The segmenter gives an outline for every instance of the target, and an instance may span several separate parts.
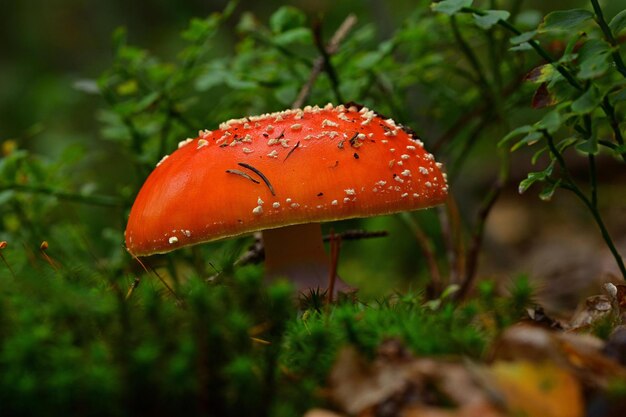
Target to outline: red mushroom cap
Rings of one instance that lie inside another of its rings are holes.
[[[433,156],[424,150],[422,142],[408,130],[364,107],[342,105],[334,107],[330,104],[323,108],[306,106],[303,110],[290,110],[224,122],[214,131],[200,131],[198,137],[181,142],[178,150],[159,162],[142,187],[131,210],[125,235],[126,245],[130,253],[140,256],[167,252],[180,247],[266,229],[298,224],[370,216],[424,208],[443,203],[447,194],[446,178]]]

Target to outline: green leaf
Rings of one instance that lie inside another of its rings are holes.
[[[609,23],[609,26],[614,36],[617,36],[625,27],[626,29],[626,10],[623,10],[617,14]]]
[[[589,139],[582,142],[577,145],[576,144],[576,149],[581,152],[585,154],[597,155],[595,154],[597,154],[599,150],[597,141],[595,135]]]
[[[524,80],[529,81],[536,83],[542,83],[546,82],[551,81],[554,77],[558,73],[555,68],[553,64],[545,64],[534,68],[524,76]]]
[[[279,34],[274,37],[274,42],[278,45],[284,46],[296,43],[305,44],[312,44],[312,33],[308,28],[302,27],[291,29]]]
[[[543,136],[541,132],[537,131],[533,131],[529,133],[526,136],[516,143],[511,147],[511,151],[515,151],[525,145],[530,146],[538,142],[542,137]]]
[[[599,152],[598,144],[597,141],[596,141],[587,140],[578,144],[577,144],[575,148],[580,152],[584,154],[595,155]]]
[[[275,12],[274,12],[270,18],[270,29],[276,34],[300,27],[303,27],[306,21],[306,17],[302,11],[292,6],[282,6]]]
[[[577,36],[573,36],[568,42],[561,58],[557,61],[562,64],[570,63],[578,58],[578,53],[574,52],[575,49],[581,39],[587,35],[583,33],[579,33]]]
[[[120,84],[116,87],[116,91],[118,94],[123,96],[135,94],[138,90],[138,83],[136,79],[130,79]]]
[[[519,44],[527,42],[532,39],[537,33],[537,31],[533,30],[534,31],[529,31],[513,37],[509,40],[511,44]]]
[[[595,86],[593,85],[571,104],[571,109],[575,114],[586,114],[592,112],[601,102],[603,98]]]
[[[581,64],[580,69],[577,76],[582,79],[590,79],[597,78],[603,75],[610,67],[608,60],[608,54],[607,56],[597,57],[586,61]]]
[[[182,32],[182,38],[189,41],[196,42],[201,41],[211,36],[217,28],[220,20],[220,15],[216,13],[204,19],[193,18],[190,23],[187,29]]]
[[[518,127],[513,130],[506,135],[498,142],[498,146],[501,147],[505,146],[511,139],[522,134],[526,134],[533,131],[534,127],[530,125],[525,125]]]
[[[157,101],[161,96],[161,94],[157,91],[152,91],[143,97],[135,103],[135,107],[134,111],[136,112],[140,112],[146,109]]]
[[[548,113],[535,125],[538,130],[545,130],[552,134],[558,130],[562,124],[563,120],[558,110],[553,110]]]
[[[560,185],[562,180],[558,180],[554,182],[546,185],[545,185],[541,192],[539,194],[539,198],[543,201],[550,201],[554,194],[556,190]]]
[[[588,40],[583,44],[582,44],[578,50],[579,58],[582,60],[588,59],[594,56],[600,55],[611,54],[611,45],[607,42],[602,39],[593,38]]]
[[[613,152],[615,156],[625,155],[626,153],[626,144],[622,144],[617,146],[613,149]]]
[[[471,6],[474,0],[444,0],[439,2],[430,4],[433,11],[443,13],[447,15],[453,15],[460,11],[462,8]]]
[[[531,164],[534,165],[535,165],[538,160],[540,156],[548,150],[548,146],[544,146],[535,152],[531,158]]]
[[[617,91],[611,95],[611,102],[615,104],[626,101],[626,88],[622,88]]]
[[[481,28],[486,30],[489,29],[498,23],[499,19],[505,21],[510,17],[510,12],[503,10],[486,10],[484,15],[480,15],[476,14],[473,15],[475,24]]]
[[[546,15],[541,25],[539,26],[538,31],[541,33],[560,30],[565,31],[571,31],[578,26],[593,18],[594,14],[588,10],[580,9],[570,9],[572,10],[555,11]]]
[[[553,168],[553,163],[551,163],[545,170],[537,172],[529,172],[526,179],[521,181],[518,187],[518,193],[522,194],[531,186],[536,182],[544,181],[552,174]]]
[[[526,51],[531,50],[533,49],[531,45],[527,42],[525,42],[509,48],[509,51],[514,51],[512,52],[521,51]]]
[[[127,31],[125,27],[117,27],[114,31],[112,37],[113,48],[117,56],[117,53],[121,48],[127,44]]]
[[[573,145],[574,145],[581,141],[580,137],[571,137],[561,141],[557,144],[556,145],[557,150],[562,154],[565,150]]]
[[[610,67],[608,60],[612,49],[608,43],[600,39],[589,39],[578,51],[578,60],[580,64],[580,69],[577,76],[582,79],[589,79],[596,78],[604,74]]]

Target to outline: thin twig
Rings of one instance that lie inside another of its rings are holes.
[[[157,276],[157,277],[168,291],[174,296],[176,300],[180,302],[182,301],[178,295],[157,271],[152,267],[151,266],[152,273]]]
[[[59,267],[57,264],[46,252],[49,246],[47,241],[43,241],[40,246],[40,252],[42,256],[46,261],[55,271],[55,272],[59,272]]]
[[[140,279],[137,275],[129,287],[127,292],[125,296],[125,300],[129,300],[132,295],[134,291],[138,286],[140,283]]]
[[[607,23],[603,16],[603,12],[597,0],[591,0],[592,5],[596,16],[596,21],[600,27],[606,39],[611,45],[614,49],[611,55],[612,55],[617,70],[626,78],[626,66],[619,52],[619,45],[613,35],[610,28]]]
[[[235,169],[228,169],[224,172],[238,175],[253,182],[253,183],[260,184],[260,181],[257,180],[253,178],[248,174],[242,171]]]
[[[324,242],[332,242],[333,239],[339,239],[342,241],[349,241],[385,237],[389,235],[387,231],[348,230],[340,233],[334,233],[334,238],[331,234],[323,236]],[[239,266],[243,265],[261,263],[264,259],[265,256],[263,243],[260,232],[257,236],[256,233],[254,242],[243,255],[240,256],[234,264]]]
[[[344,101],[339,88],[339,79],[337,74],[331,61],[330,56],[323,42],[321,26],[321,22],[317,21],[313,27],[314,43],[319,52],[321,57],[323,60],[323,68],[327,75],[330,81],[331,88],[335,96],[336,101],[339,103],[343,103]]]
[[[301,142],[299,140],[295,145],[288,153],[284,159],[283,162],[285,162],[292,154],[300,145]]]
[[[481,89],[491,97],[488,98],[492,99],[491,95],[492,91],[488,81],[485,76],[479,61],[478,59],[469,45],[463,37],[459,29],[455,16],[454,15],[450,17],[450,22],[453,34],[460,47],[462,53],[463,53],[473,69],[477,78],[478,78],[477,83]]]
[[[14,280],[15,278],[16,280],[16,276],[13,270],[10,265],[7,261],[2,253],[0,252],[0,258],[6,266],[10,272]],[[4,249],[6,248],[8,244],[7,243],[6,241],[0,241],[0,251]]]
[[[616,248],[608,230],[603,221],[597,206],[585,195],[572,178],[566,165],[564,158],[555,146],[553,137],[547,131],[543,130],[542,133],[547,142],[549,149],[559,165],[563,179],[561,183],[560,187],[568,190],[574,193],[588,208],[601,232],[603,238],[613,256],[624,279],[626,280],[626,266],[621,256]]]
[[[388,231],[372,231],[360,230],[356,229],[354,230],[349,230],[342,232],[334,234],[334,237],[343,240],[341,241],[352,240],[360,240],[364,239],[386,237],[389,235]],[[332,235],[326,235],[322,238],[325,242],[332,241]]]
[[[431,279],[429,287],[429,298],[436,298],[442,292],[441,276],[432,243],[424,232],[411,213],[403,212],[400,216],[413,233],[426,261]]]
[[[341,236],[335,236],[333,229],[331,230],[330,237],[331,238],[330,243],[331,262],[330,266],[329,283],[327,293],[327,304],[332,303],[333,299],[334,289],[337,278],[337,271],[339,259],[341,243]]]
[[[472,110],[464,112],[462,114],[434,143],[431,147],[433,152],[435,153],[450,141],[456,137],[459,133],[466,129],[468,124],[474,120],[480,115],[486,112],[491,105],[491,103],[486,103],[481,99],[479,100],[484,104],[469,106]],[[522,83],[523,78],[521,75],[516,77],[502,92],[502,98],[506,98],[515,92]]]
[[[308,98],[317,79],[324,69],[325,61],[324,56],[320,56],[314,61],[309,78],[300,90],[296,99],[291,107],[298,108],[302,107]],[[326,55],[331,56],[337,52],[340,44],[357,22],[357,17],[353,14],[349,14],[332,37],[325,49]]]
[[[252,171],[255,173],[262,179],[269,189],[272,195],[275,196],[276,194],[274,189],[268,178],[259,170],[256,168],[246,163],[239,163],[237,164]]]
[[[478,217],[478,221],[473,231],[467,255],[465,271],[465,275],[461,283],[461,286],[456,295],[457,300],[463,300],[470,292],[473,287],[475,281],[480,251],[482,247],[484,231],[487,219],[501,192],[505,185],[498,179],[483,201]]]
[[[461,218],[456,200],[453,194],[449,192],[445,207],[445,216],[441,223],[447,225],[448,237],[447,235],[448,256],[450,268],[450,274],[449,283],[454,284],[458,284],[465,275],[466,256],[461,222]]]

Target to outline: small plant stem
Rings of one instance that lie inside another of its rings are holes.
[[[434,251],[431,242],[421,228],[411,213],[405,212],[400,214],[401,218],[413,233],[426,261],[431,279],[429,287],[429,292],[428,296],[433,299],[438,297],[442,290],[441,279],[441,275]]]
[[[599,4],[598,0],[591,0],[592,5],[596,16],[596,21],[600,27],[606,39],[615,49],[612,53],[613,59],[616,65],[616,69],[626,78],[626,66],[619,52],[618,48],[619,46],[614,37],[603,15],[603,12]]]
[[[547,141],[549,149],[559,165],[561,169],[561,174],[564,180],[559,187],[569,190],[574,193],[583,203],[588,208],[601,232],[603,238],[613,256],[624,279],[626,280],[626,266],[621,256],[617,250],[611,237],[603,221],[597,206],[597,197],[595,187],[592,190],[592,197],[590,200],[576,184],[572,178],[566,165],[563,157],[555,146],[553,137],[546,131],[542,131],[543,134]],[[592,179],[592,187],[595,182],[595,173]]]
[[[137,275],[129,287],[125,296],[125,300],[129,300],[132,295],[135,289],[139,286],[141,280]]]
[[[339,259],[340,250],[341,242],[341,236],[336,236],[333,230],[331,230],[330,237],[330,251],[331,259],[329,275],[329,283],[327,291],[327,304],[333,303],[333,297],[335,285],[337,278],[337,271]]]
[[[503,153],[498,178],[487,195],[483,200],[478,216],[478,220],[473,230],[469,247],[467,251],[465,270],[465,274],[459,290],[455,296],[458,301],[463,300],[471,291],[475,282],[478,265],[479,257],[482,246],[485,228],[487,219],[491,211],[508,181],[510,170],[510,160],[507,153]]]
[[[49,256],[48,256],[46,252],[48,248],[48,243],[47,241],[43,241],[40,246],[40,252],[42,256],[46,261],[54,270],[55,272],[59,272],[59,267],[57,266],[55,261]]]
[[[323,68],[327,75],[331,85],[332,90],[338,103],[343,103],[344,101],[339,88],[340,82],[336,71],[332,63],[330,54],[328,52],[327,48],[324,44],[322,37],[321,22],[318,21],[313,28],[313,32],[315,44],[323,60]]]
[[[575,88],[582,91],[584,89],[581,85],[567,69],[562,65],[556,62],[550,54],[535,40],[532,39],[526,42],[542,57],[548,62],[555,67],[556,70]],[[507,21],[500,19],[497,23],[517,36],[523,33]],[[487,13],[482,10],[469,7],[463,7],[462,12],[475,14],[481,16],[483,16]]]
[[[0,252],[0,258],[6,266],[10,272],[14,280],[15,278],[16,280],[16,276],[13,270],[10,265],[7,261],[2,253]],[[0,251],[4,249],[7,247],[7,242],[5,241],[0,241]]]
[[[592,153],[588,155],[589,167],[589,173],[591,189],[591,204],[595,207],[597,207],[597,179],[596,170],[595,157]]]
[[[625,142],[621,131],[619,125],[620,122],[616,115],[615,110],[609,100],[608,96],[604,96],[602,107],[608,117],[611,127],[614,133],[614,139],[619,145],[623,145]],[[622,151],[621,156],[624,162],[626,162],[626,151]]]
[[[473,69],[477,78],[477,83],[482,90],[492,99],[491,94],[491,89],[488,81],[485,76],[478,59],[469,45],[463,37],[458,27],[458,23],[454,15],[450,17],[450,23],[455,39],[458,43],[462,52],[463,53]]]
[[[172,288],[158,272],[152,267],[151,266],[152,272],[159,280],[168,291],[179,303],[183,301],[182,300]]]
[[[71,201],[86,204],[107,207],[124,207],[124,202],[120,199],[111,196],[93,195],[85,195],[77,193],[71,193],[43,186],[39,186],[19,184],[9,184],[0,186],[0,191],[13,191],[25,193],[46,195],[53,196],[62,200]]]
[[[551,55],[535,40],[532,39],[527,42],[535,51],[549,63],[567,80],[570,85],[580,91],[584,90],[583,86],[577,80],[563,65],[555,61]],[[619,128],[619,122],[616,117],[614,109],[607,97],[605,97],[601,107],[610,120],[610,123],[615,135],[615,139],[620,145],[624,143],[623,137]],[[500,19],[497,23],[517,36],[523,34],[517,28],[507,21]],[[485,11],[469,7],[465,7],[461,10],[466,13],[473,13],[481,16],[485,15]],[[617,50],[617,56],[616,65],[619,70],[620,64],[625,68],[625,72],[619,71],[626,75],[626,68]],[[622,155],[622,159],[626,162],[626,151]],[[614,46],[618,45],[613,37]],[[598,5],[598,9],[601,14],[601,10]]]
[[[450,274],[449,283],[458,284],[465,275],[466,256],[463,236],[461,224],[461,219],[457,203],[452,193],[449,193],[445,206],[445,220],[442,220],[442,224],[446,224],[448,232],[448,256],[450,268]]]
[[[292,107],[297,108],[302,107],[308,98],[317,79],[323,70],[325,65],[325,60],[324,56],[320,56],[314,61],[308,81],[303,86],[299,92],[297,97],[292,106]],[[342,40],[345,38],[350,31],[357,23],[357,19],[355,15],[349,14],[339,27],[326,47],[326,51],[329,56],[336,53]]]

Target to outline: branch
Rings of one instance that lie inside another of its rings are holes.
[[[478,221],[472,234],[471,241],[467,254],[466,261],[465,274],[459,290],[456,295],[457,300],[463,300],[469,293],[473,287],[475,281],[479,255],[482,247],[484,232],[486,221],[491,211],[502,191],[504,187],[505,183],[498,179],[484,200],[478,216]]]
[[[597,0],[591,0],[592,5],[596,16],[596,21],[600,27],[607,41],[616,49],[612,52],[612,56],[616,65],[616,69],[626,78],[626,67],[619,52],[619,46],[613,35],[609,26],[604,18],[602,10]]]
[[[599,229],[604,240],[613,256],[624,279],[626,280],[626,266],[620,254],[615,246],[611,236],[603,221],[597,206],[597,201],[596,190],[592,188],[592,200],[587,197],[573,180],[562,155],[555,146],[553,137],[545,130],[542,133],[547,142],[550,151],[558,163],[561,170],[561,174],[564,180],[560,187],[568,190],[574,193],[590,211]],[[592,178],[592,185],[595,185],[595,178]]]
[[[343,241],[348,241],[374,238],[387,237],[389,233],[386,231],[347,230],[339,233],[332,233],[323,237],[324,242]],[[262,238],[260,233],[256,233],[254,243],[249,247],[247,251],[243,254],[235,261],[234,265],[241,265],[261,263],[264,259],[264,250]]]
[[[427,264],[431,280],[428,288],[429,292],[428,296],[433,299],[438,297],[442,291],[442,284],[441,275],[432,243],[424,232],[411,213],[405,212],[400,213],[400,218],[403,220],[413,233],[425,259]]]
[[[337,52],[340,44],[357,22],[356,15],[350,14],[339,27],[327,45],[324,52],[314,61],[308,81],[304,84],[292,106],[294,108],[300,108],[306,102],[317,79],[324,69],[327,62],[327,57],[329,57]],[[324,47],[319,49],[323,51]]]

